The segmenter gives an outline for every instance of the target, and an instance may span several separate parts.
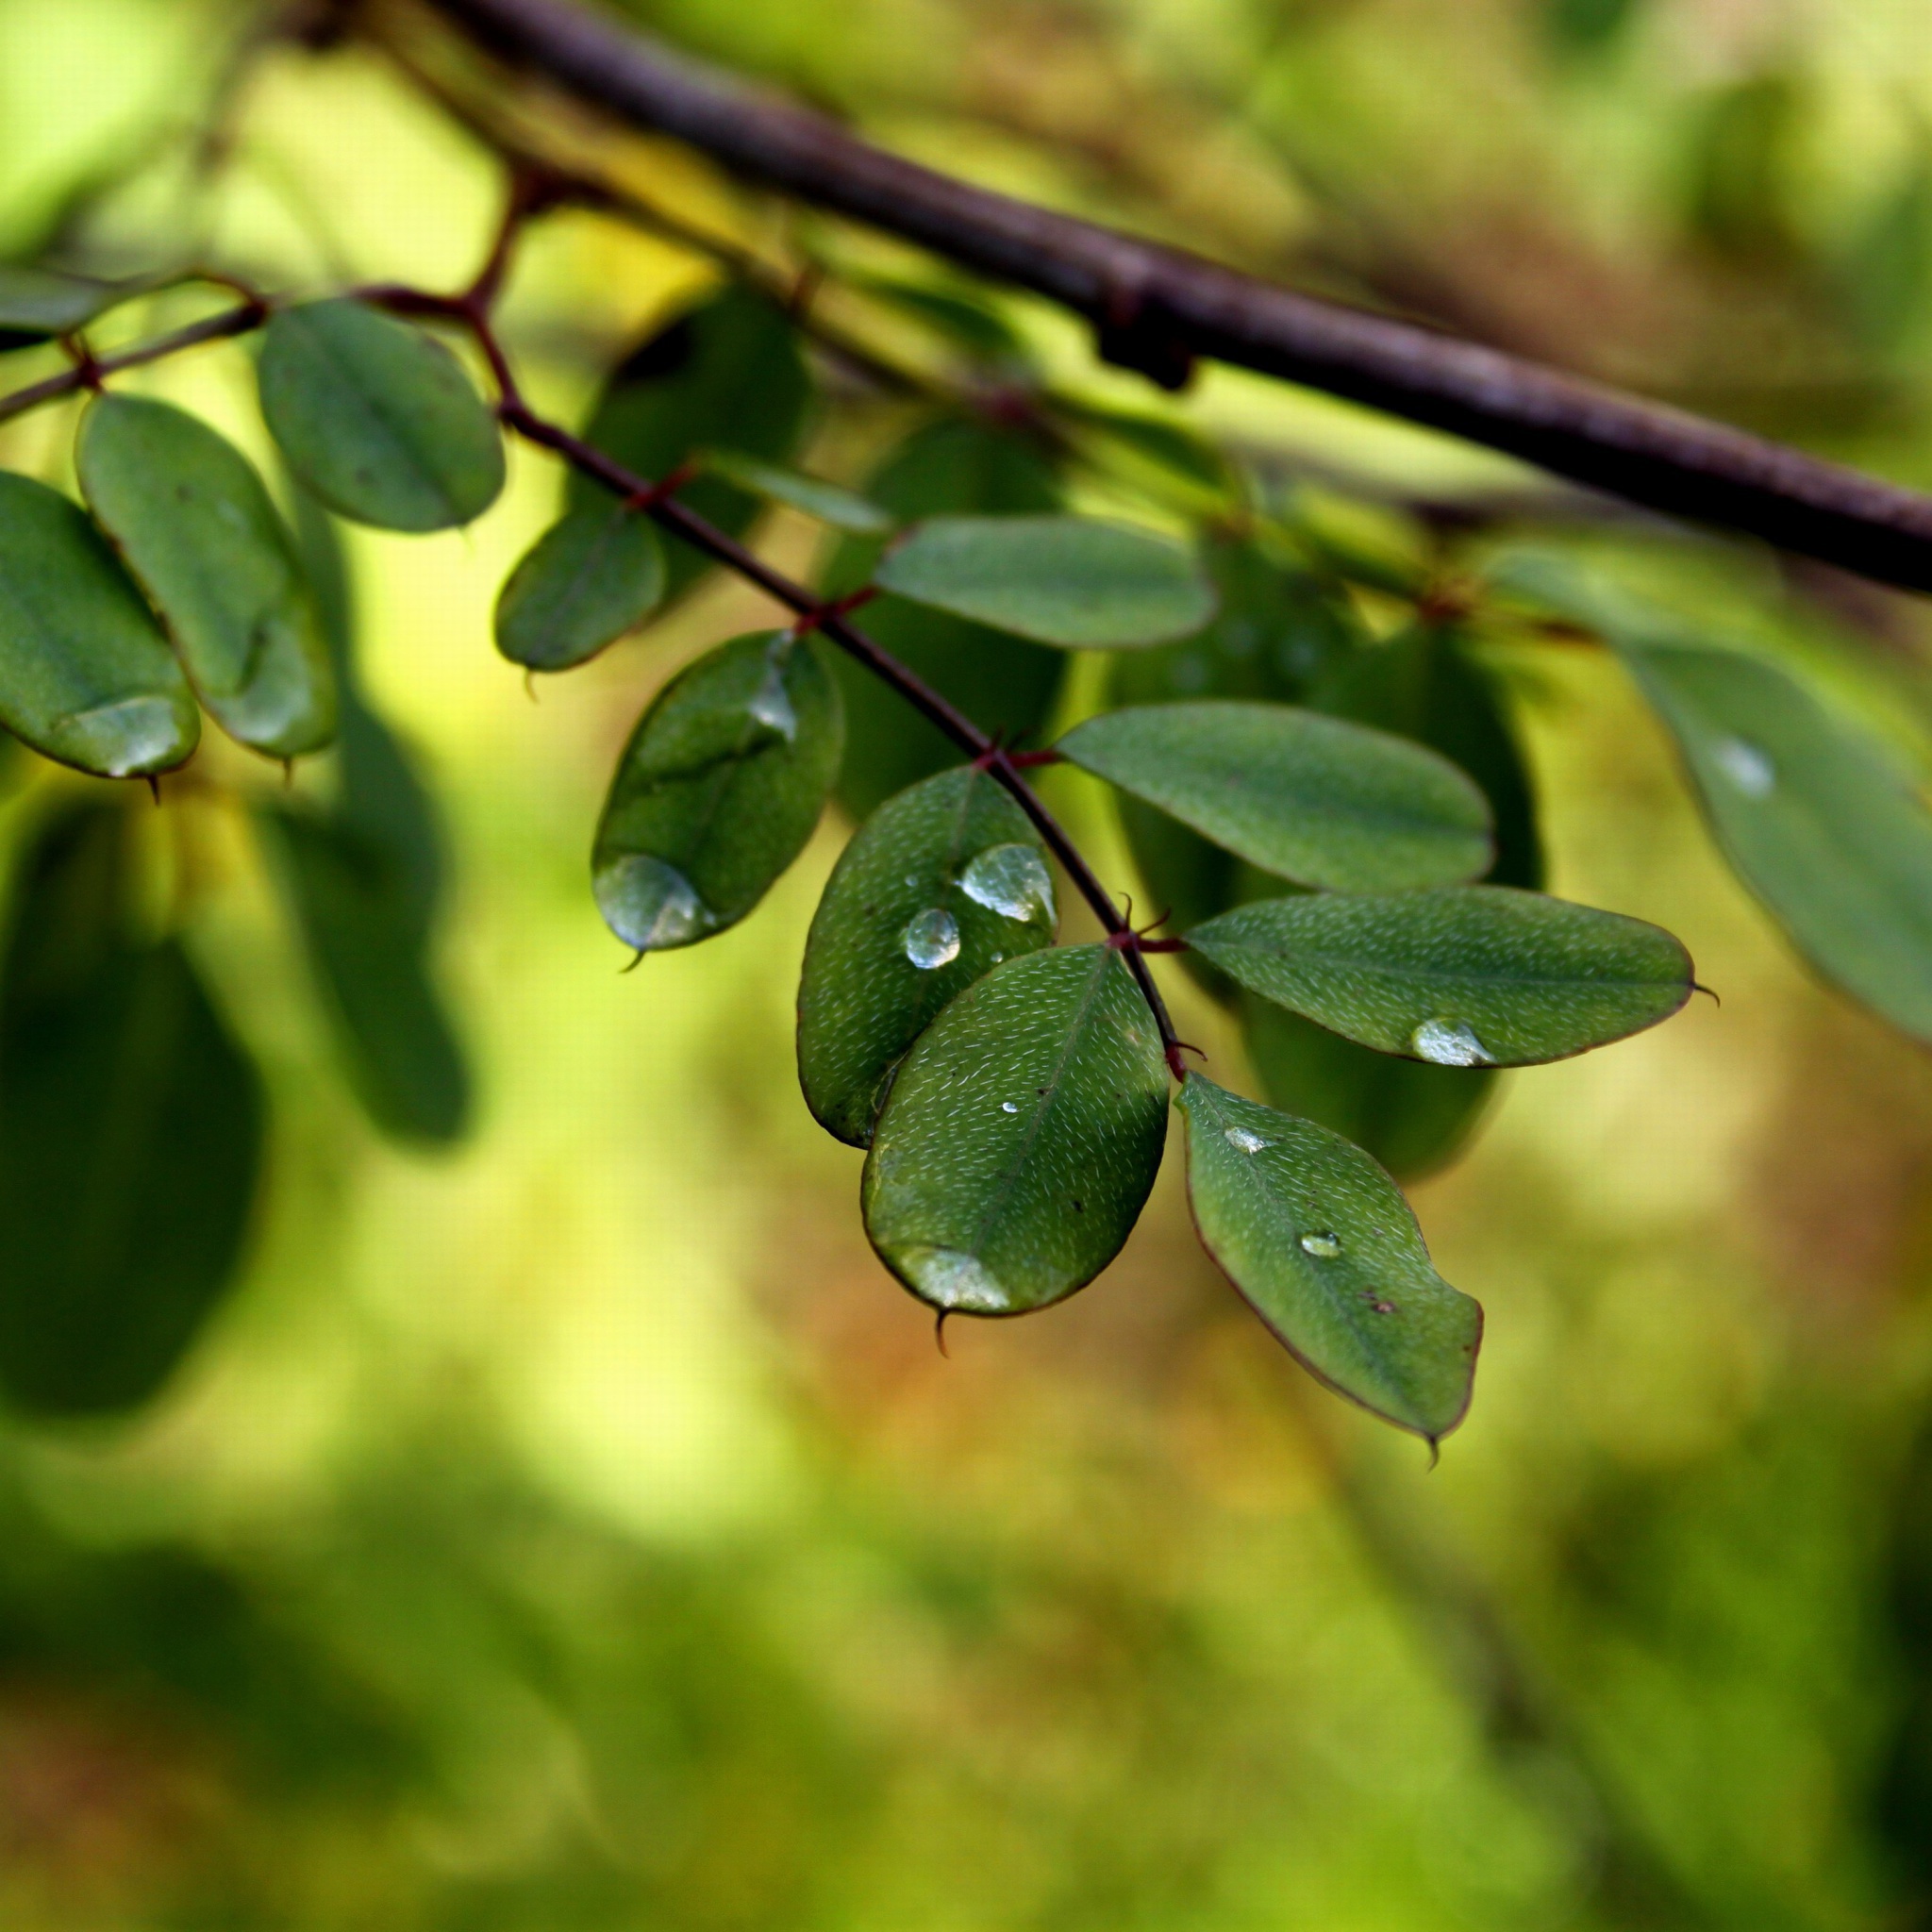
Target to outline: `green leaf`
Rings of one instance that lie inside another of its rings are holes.
[[[589,441],[647,482],[657,482],[704,450],[724,447],[779,465],[794,456],[811,413],[814,387],[790,318],[761,297],[735,284],[681,316],[648,340],[614,373],[584,432]],[[744,534],[763,507],[758,496],[719,476],[699,476],[678,492],[683,505],[735,538]],[[667,600],[678,597],[709,568],[711,560],[676,539],[666,539]],[[568,488],[572,508],[608,502],[608,492],[575,473]]]
[[[453,353],[428,334],[352,299],[331,299],[283,310],[269,325],[260,359],[259,385],[264,419],[299,480],[331,508],[358,522],[406,532],[429,532],[469,524],[493,503],[505,483],[505,458],[498,425]]]
[[[104,281],[25,264],[0,263],[0,348],[19,347],[72,333],[151,285],[145,277],[129,282]]]
[[[1052,399],[1055,411],[1073,420],[1091,453],[1132,472],[1143,470],[1168,484],[1177,483],[1210,505],[1227,502],[1236,492],[1235,475],[1222,452],[1183,425],[1166,419],[1129,413],[1058,396]]]
[[[1190,942],[1241,985],[1368,1047],[1451,1067],[1527,1064],[1568,1057],[1654,1025],[1679,1009],[1690,994],[1693,968],[1674,937],[1642,922],[1513,889],[1472,887],[1385,895],[1314,894],[1261,901],[1235,909],[1189,933]]]
[[[404,1139],[441,1143],[459,1138],[469,1121],[470,1087],[464,1058],[426,969],[422,917],[391,857],[356,834],[352,824],[287,808],[259,813],[278,877],[303,935],[314,977],[332,1021],[354,1087],[377,1124]]]
[[[989,733],[1003,732],[1008,741],[1036,741],[1048,728],[1068,667],[1064,654],[889,595],[867,605],[859,621],[868,635],[942,693]],[[866,494],[903,522],[958,510],[1018,513],[1051,511],[1059,506],[1058,478],[1033,442],[975,422],[942,420],[923,425],[889,455],[866,485]],[[834,661],[848,720],[848,752],[840,783],[840,802],[858,820],[906,786],[957,763],[959,749],[877,679],[842,657]],[[882,549],[876,542],[849,541],[840,546],[826,574],[826,594],[841,595],[869,582]]]
[[[706,472],[722,476],[759,496],[784,504],[835,528],[859,535],[878,535],[891,531],[898,522],[891,512],[854,492],[812,475],[762,461],[731,450],[706,451],[702,459]]]
[[[1096,945],[1041,951],[996,968],[955,1000],[915,1044],[896,1074],[863,1171],[862,1198],[868,1235],[886,1264],[917,1296],[941,1310],[988,1315],[1020,1314],[1059,1300],[1090,1282],[1118,1254],[1153,1187],[1163,1147],[1167,1074],[1154,1023],[1129,971],[1115,949]]]
[[[1445,760],[1407,740],[1286,706],[1229,699],[1128,708],[1087,720],[1061,741],[1058,749],[1069,760],[1172,814],[1224,847],[1271,873],[1306,884],[1347,891],[1398,890],[1460,881],[1485,871],[1491,858],[1489,806],[1474,783]]]
[[[1302,1364],[1337,1391],[1434,1443],[1457,1425],[1467,1409],[1482,1330],[1481,1306],[1444,1282],[1433,1268],[1412,1212],[1389,1176],[1364,1152],[1318,1125],[1237,1096],[1191,1074],[1177,1103],[1187,1119],[1189,1195],[1203,1242],[1243,1297]]]
[[[139,593],[95,528],[69,499],[29,478],[0,472],[0,721],[33,748],[60,762],[105,776],[132,777],[171,770],[191,756],[199,739],[199,714],[186,678]]]
[[[974,358],[990,362],[1025,365],[1030,359],[1024,341],[995,309],[967,292],[891,277],[858,275],[850,278],[852,285],[924,324]]]
[[[608,498],[571,510],[537,541],[508,578],[496,607],[494,627],[497,649],[506,658],[534,670],[558,672],[582,663],[642,622],[662,600],[666,579],[664,551],[654,527],[642,515]]]
[[[996,964],[1052,943],[1056,923],[1053,885],[1043,847],[1025,814],[991,774],[968,766],[925,779],[879,807],[847,845],[824,891],[808,940],[799,999],[798,1051],[802,1086],[814,1116],[835,1136],[857,1146],[869,1145],[883,1087],[895,1064],[950,1001]]]
[[[1193,633],[1214,615],[1214,593],[1185,547],[1145,530],[1077,517],[943,516],[924,524],[885,555],[875,575],[879,586],[905,597],[996,628],[1065,648],[1118,648],[1159,643]]]
[[[158,612],[203,703],[238,741],[285,759],[321,748],[336,734],[337,696],[333,672],[292,541],[255,469],[227,441],[192,416],[164,403],[112,393],[95,399],[83,418],[76,452],[77,475],[90,508]]]
[[[261,1163],[265,1107],[258,1077],[225,1026],[178,941],[143,942],[130,931],[126,811],[92,803],[65,809],[41,828],[23,858],[0,975],[0,1386],[18,1406],[45,1414],[98,1414],[148,1400],[173,1373],[235,1274],[243,1248]]]
[[[592,859],[594,890],[606,921],[620,938],[641,952],[678,947],[708,938],[742,919],[797,857],[815,827],[837,772],[844,738],[839,694],[815,639],[793,641],[789,633],[758,633],[733,640],[687,667],[647,708],[623,755],[598,827]]]

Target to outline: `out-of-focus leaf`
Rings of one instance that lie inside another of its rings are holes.
[[[656,529],[643,516],[608,498],[569,510],[523,558],[505,584],[495,609],[494,635],[498,651],[509,660],[535,670],[556,672],[582,663],[642,622],[662,599],[666,578],[664,552]]]
[[[36,749],[60,762],[105,776],[126,777],[164,772],[185,761],[199,741],[199,712],[185,675],[138,591],[94,526],[70,500],[30,478],[0,472],[0,722]]]
[[[1856,325],[1867,343],[1883,352],[1900,347],[1923,308],[1932,276],[1932,142],[1921,130],[1918,148],[1900,180],[1883,198],[1857,233],[1841,264],[1842,286]]]
[[[259,365],[259,389],[265,421],[298,479],[328,506],[355,521],[406,532],[429,532],[468,524],[493,504],[505,482],[505,458],[498,425],[453,353],[428,334],[353,299],[338,298],[281,310],[267,329]]]
[[[746,289],[733,285],[681,316],[646,341],[612,375],[584,432],[591,442],[644,480],[655,483],[705,450],[726,447],[778,465],[790,460],[803,439],[815,391],[791,323],[777,308]],[[700,475],[679,492],[680,502],[734,538],[744,534],[762,507],[759,496],[721,476]],[[667,599],[675,599],[710,567],[710,560],[676,539],[666,539]],[[608,501],[599,486],[574,473],[569,488],[573,508]]]
[[[861,536],[887,534],[898,520],[887,509],[852,491],[815,476],[758,459],[729,449],[706,452],[703,461],[706,472],[724,477],[751,492],[796,509],[835,528]]]
[[[1057,396],[1053,405],[1058,413],[1073,420],[1091,454],[1131,469],[1143,468],[1170,483],[1178,483],[1208,503],[1224,503],[1236,493],[1236,480],[1229,463],[1217,448],[1186,426],[1167,419],[1126,412]]]
[[[1451,1067],[1527,1064],[1563,1058],[1625,1037],[1671,1016],[1690,998],[1693,970],[1689,956],[1673,935],[1638,920],[1507,888],[1472,887],[1377,895],[1313,894],[1255,902],[1191,930],[1189,941],[1241,985],[1368,1047]]]
[[[1017,1314],[1046,1306],[1085,1286],[1115,1257],[1137,1219],[1158,1174],[1164,1138],[1167,1074],[1151,1015],[1119,953],[1103,945],[1044,950],[997,967],[951,1004],[907,1055],[885,1101],[864,1171],[862,1193],[867,1232],[887,1266],[921,1299],[942,1310],[987,1315]]]
[[[1799,142],[1803,134],[1804,100],[1792,75],[1772,71],[1750,75],[1717,91],[1703,103],[1692,126],[1687,167],[1687,212],[1691,231],[1709,247],[1741,264],[1773,269],[1799,253],[1803,245],[1796,216]]]
[[[461,1136],[470,1109],[469,1078],[461,1049],[427,972],[420,916],[396,868],[384,854],[339,820],[283,808],[259,815],[282,882],[305,940],[312,971],[329,1012],[356,1091],[376,1124],[401,1138],[445,1143]]]
[[[821,900],[807,944],[799,999],[798,1049],[802,1086],[814,1116],[835,1136],[857,1146],[869,1145],[882,1089],[894,1065],[950,1001],[996,964],[1052,943],[1056,924],[1054,891],[1044,849],[1025,814],[990,774],[967,767],[924,779],[878,808],[846,846]]]
[[[0,350],[27,346],[78,330],[115,306],[143,291],[150,284],[144,279],[128,282],[109,282],[19,263],[0,263]]]
[[[178,941],[142,942],[130,932],[126,812],[92,803],[64,810],[42,827],[22,860],[0,976],[0,1386],[15,1404],[44,1414],[95,1414],[126,1408],[152,1397],[176,1367],[236,1272],[248,1224],[261,1159],[264,1108],[258,1077],[227,1031]]]
[[[1545,18],[1551,38],[1560,49],[1581,53],[1595,52],[1609,45],[1626,30],[1638,12],[1641,0],[1543,0]]]
[[[816,824],[838,770],[844,736],[839,693],[815,639],[794,640],[785,632],[741,636],[702,658],[674,679],[646,709],[623,755],[598,827],[592,859],[594,890],[606,921],[625,941],[645,952],[696,943],[742,919],[796,858]]]
[[[859,620],[867,634],[941,691],[989,733],[1003,733],[1008,741],[1036,739],[1048,727],[1067,667],[1063,654],[953,616],[887,596],[867,605]],[[942,421],[923,425],[888,456],[866,485],[865,494],[905,522],[956,510],[1021,514],[1051,511],[1059,506],[1058,486],[1052,468],[1030,441],[974,422]],[[848,754],[840,782],[840,801],[854,818],[862,818],[904,787],[957,762],[959,749],[877,679],[842,657],[834,663],[848,719]],[[842,594],[869,582],[881,549],[874,541],[852,540],[841,545],[826,575],[828,594]]]
[[[337,719],[336,684],[318,618],[291,538],[254,468],[227,441],[193,417],[164,403],[114,393],[97,398],[84,415],[76,449],[76,471],[88,506],[158,613],[202,702],[237,741],[284,759],[318,749],[334,738]]]
[[[1088,720],[1067,735],[1058,747],[1067,759],[1153,804],[1254,864],[1287,879],[1338,890],[1386,891],[1457,882],[1486,871],[1491,856],[1489,806],[1474,783],[1447,761],[1407,740],[1288,706],[1232,700],[1201,700],[1121,709]]]
[[[1184,547],[1154,533],[1083,517],[944,516],[923,524],[883,557],[875,575],[879,586],[908,599],[1044,643],[1066,648],[1124,648],[1163,642],[1196,632],[1214,614],[1214,592]]]
[[[1030,359],[1024,342],[995,309],[968,294],[929,284],[885,276],[859,276],[852,278],[853,285],[929,326],[978,359],[998,363],[1024,364]]]
[[[1191,1074],[1177,1103],[1187,1118],[1189,1196],[1204,1244],[1257,1314],[1306,1367],[1338,1391],[1433,1443],[1457,1424],[1468,1407],[1482,1328],[1481,1306],[1442,1280],[1432,1266],[1412,1212],[1389,1176],[1363,1151],[1318,1125],[1237,1096]]]

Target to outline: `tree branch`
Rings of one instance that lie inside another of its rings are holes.
[[[1501,352],[1290,291],[1198,258],[967,184],[870,145],[831,122],[746,87],[565,0],[427,0],[481,46],[631,124],[683,139],[741,175],[905,238],[979,273],[1043,294],[1091,321],[1104,357],[1176,387],[1201,356],[1304,384],[1491,447],[1657,511],[1731,528],[1894,586],[1932,592],[1932,499],[1772,441]]]

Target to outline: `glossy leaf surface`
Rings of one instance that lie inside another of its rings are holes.
[[[1304,884],[1350,891],[1399,890],[1460,881],[1483,872],[1491,858],[1489,806],[1472,781],[1446,761],[1410,741],[1286,706],[1224,699],[1124,708],[1088,720],[1063,738],[1058,748],[1069,760],[1154,805],[1263,870]]]
[[[144,942],[130,931],[126,811],[92,803],[65,810],[42,829],[24,858],[0,977],[0,1385],[13,1403],[47,1414],[93,1414],[126,1408],[152,1397],[175,1369],[236,1273],[251,1216],[262,1153],[264,1105],[258,1077],[229,1034],[178,941]]]
[[[886,509],[853,491],[816,476],[758,459],[730,449],[707,452],[703,464],[708,473],[722,476],[757,495],[788,506],[835,528],[858,535],[881,535],[894,528],[897,520]]]
[[[1311,1123],[1248,1101],[1191,1074],[1177,1103],[1187,1118],[1189,1196],[1205,1246],[1265,1323],[1304,1365],[1339,1392],[1433,1442],[1456,1426],[1467,1409],[1482,1329],[1482,1308],[1435,1273],[1412,1212],[1389,1176],[1363,1151]]]
[[[893,1066],[949,1002],[997,964],[1052,943],[1056,924],[1053,883],[1044,850],[1024,813],[991,775],[967,766],[925,779],[879,807],[849,842],[826,886],[808,939],[799,999],[798,1048],[801,1081],[813,1114],[831,1133],[854,1145],[869,1145],[882,1089]]]
[[[924,523],[883,557],[875,576],[881,587],[913,601],[1043,643],[1068,648],[1118,648],[1154,644],[1192,634],[1214,615],[1214,593],[1186,548],[1153,533],[1088,518],[945,516]]]
[[[1001,965],[960,995],[919,1040],[899,1069],[879,1119],[864,1173],[862,1195],[868,1235],[886,1264],[919,1298],[942,1310],[987,1315],[1017,1314],[1046,1306],[1084,1287],[1116,1256],[1141,1212],[1158,1169],[1164,1137],[1168,1076],[1151,1015],[1118,952],[1098,945],[1050,949]]]
[[[642,622],[662,599],[667,580],[663,546],[649,520],[608,498],[572,509],[544,534],[517,565],[504,586],[494,612],[496,648],[506,658],[533,670],[558,672],[584,662]]]
[[[59,493],[19,475],[0,473],[0,721],[31,746],[57,760],[100,775],[125,777],[164,772],[185,761],[199,741],[199,711],[180,666],[133,583],[87,516]]]
[[[256,471],[231,443],[195,418],[162,402],[109,393],[89,405],[76,445],[76,470],[89,508],[156,608],[203,703],[236,740],[276,758],[290,758],[319,749],[334,737],[337,720],[336,685],[315,607],[291,537]]]
[[[299,480],[339,513],[361,523],[406,532],[427,532],[468,525],[494,502],[506,479],[505,456],[496,421],[450,349],[425,332],[353,299],[331,299],[279,311],[267,328],[259,367],[260,400],[268,425]]]
[[[623,755],[598,827],[592,859],[594,891],[606,922],[624,941],[645,952],[696,943],[743,918],[795,858],[817,823],[837,772],[844,742],[840,700],[816,639],[789,643],[785,633],[758,633],[738,639],[701,658],[671,682],[645,711]]]

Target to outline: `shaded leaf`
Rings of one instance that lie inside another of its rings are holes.
[[[29,478],[0,472],[0,718],[13,733],[51,758],[108,777],[138,776],[171,770],[191,756],[199,739],[199,713],[186,678],[139,592],[94,526],[69,499]]]
[[[663,547],[653,525],[641,514],[608,498],[571,510],[543,535],[514,569],[500,593],[494,619],[495,646],[506,658],[534,670],[557,672],[584,662],[643,621],[663,598],[666,577]]]
[[[1460,881],[1486,870],[1491,857],[1489,807],[1474,784],[1447,761],[1406,740],[1287,706],[1229,699],[1128,708],[1087,720],[1059,741],[1066,758],[1164,810],[1257,867],[1298,882],[1340,890],[1395,890]]]
[[[1023,365],[1030,359],[1024,341],[995,309],[963,291],[892,277],[861,275],[850,278],[856,287],[926,325],[972,356],[985,361]]]
[[[891,531],[898,522],[891,512],[857,493],[815,476],[770,463],[729,450],[708,451],[703,458],[704,469],[769,500],[784,504],[835,528],[859,535],[879,535]]]
[[[418,534],[466,525],[487,509],[501,491],[507,471],[497,424],[453,353],[428,334],[353,299],[332,299],[281,310],[268,325],[258,369],[264,419],[298,479],[332,508],[358,522]]]
[[[128,282],[110,282],[21,263],[0,263],[0,349],[9,349],[44,341],[78,330],[109,309],[152,286],[145,277]]]
[[[1317,1125],[1234,1095],[1197,1074],[1190,1074],[1177,1104],[1187,1118],[1189,1196],[1204,1245],[1264,1322],[1306,1367],[1339,1392],[1433,1442],[1457,1425],[1467,1409],[1482,1329],[1482,1308],[1436,1274],[1410,1208],[1388,1175],[1361,1150]]]
[[[898,1070],[879,1119],[864,1172],[862,1196],[868,1235],[886,1264],[919,1298],[942,1310],[987,1315],[1020,1314],[1061,1299],[1090,1282],[1118,1254],[1153,1187],[1163,1147],[1168,1076],[1151,1015],[1118,952],[1098,945],[1052,949],[1006,962],[959,995],[919,1040]]]
[[[882,1090],[893,1066],[950,1001],[997,963],[1052,943],[1056,923],[1053,885],[1043,846],[1020,807],[991,774],[966,766],[920,782],[877,808],[847,845],[824,891],[808,939],[799,998],[798,1051],[802,1086],[813,1114],[832,1134],[855,1145],[868,1145]]]
[[[824,806],[843,748],[840,698],[816,640],[793,641],[788,633],[758,633],[733,640],[686,667],[647,708],[623,755],[598,827],[592,859],[594,890],[606,921],[625,942],[646,952],[694,943],[743,919],[803,849]]]

